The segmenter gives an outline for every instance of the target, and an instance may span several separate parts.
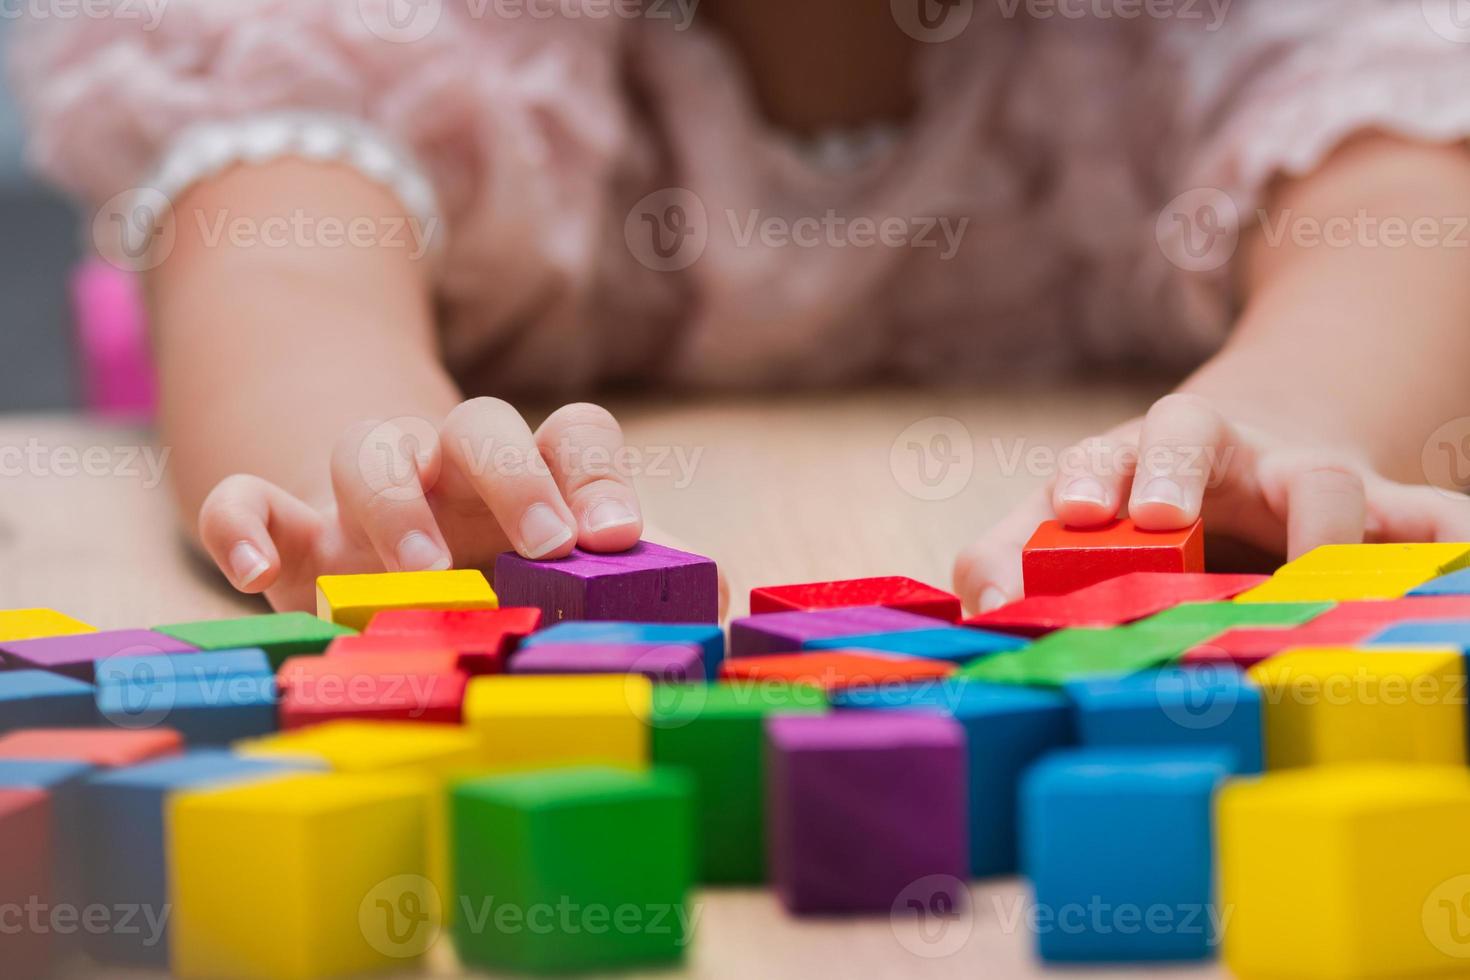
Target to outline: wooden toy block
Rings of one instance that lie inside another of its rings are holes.
[[[421,672],[500,673],[499,664],[494,671],[474,671],[471,666],[484,667],[485,661],[472,656],[467,657],[453,647],[433,638],[390,635],[370,635],[364,634],[340,638],[332,642],[325,652],[327,657],[337,659],[350,656],[355,664],[399,665],[410,671]]]
[[[82,849],[70,844],[83,839],[85,805],[80,794],[85,781],[95,770],[89,763],[71,760],[32,760],[0,759],[0,790],[38,790],[47,793],[51,801],[52,893],[57,904],[81,905],[84,897]]]
[[[502,673],[508,659],[526,637],[541,627],[542,610],[526,607],[504,607],[493,610],[446,611],[442,610],[388,610],[375,616],[369,623],[365,633],[369,636],[411,637],[440,647],[453,649],[461,655],[463,669],[472,674]]]
[[[1179,531],[1157,532],[1138,530],[1130,519],[1122,519],[1094,529],[1069,528],[1056,521],[1043,522],[1023,548],[1023,574],[1025,595],[1029,597],[1066,594],[1107,579],[1131,572],[1204,572],[1203,530],[1200,522]]]
[[[960,619],[962,612],[960,599],[952,594],[905,576],[887,576],[838,581],[776,586],[752,589],[750,596],[750,613],[757,614],[790,611],[805,611],[864,606],[881,606],[932,617],[952,624]]]
[[[0,610],[0,643],[91,632],[95,632],[95,627],[51,609],[34,608],[26,609]]]
[[[649,755],[647,721],[650,714],[653,684],[639,675],[542,676],[503,675],[473,678],[465,697],[464,723],[479,737],[485,766],[495,772],[570,766],[609,766],[637,769],[647,768]]]
[[[4,963],[8,975],[23,978],[51,976],[53,968],[54,945],[50,929],[33,929],[25,918],[25,910],[32,902],[44,909],[54,908],[57,900],[53,890],[53,819],[50,796],[42,789],[0,789],[0,866],[5,870],[0,876],[0,907],[10,911],[6,928],[0,931],[0,962]]]
[[[322,652],[332,640],[340,636],[351,635],[353,631],[304,612],[287,612],[220,620],[211,620],[172,624],[155,627],[156,631],[176,638],[201,650],[212,651],[247,649],[263,649],[274,671],[289,657]]]
[[[1410,620],[1387,626],[1363,640],[1360,645],[1370,647],[1401,647],[1422,645],[1439,648],[1452,647],[1459,649],[1463,654],[1470,653],[1470,619],[1460,620]]]
[[[1182,652],[1182,643],[1176,635],[1138,632],[1125,628],[1104,629],[1076,628],[1059,630],[1042,637],[1023,650],[986,657],[960,668],[960,676],[965,679],[995,683],[1016,683],[1053,687],[1086,677],[1127,675],[1172,661]]]
[[[46,727],[79,727],[97,724],[93,685],[54,673],[32,670],[0,671],[0,732],[23,728]]]
[[[688,682],[705,678],[701,647],[693,643],[672,643],[668,644],[542,644],[516,654],[510,661],[509,672],[515,674],[639,674],[657,682]]]
[[[696,643],[701,647],[706,679],[713,679],[725,657],[725,633],[718,625],[702,624],[651,624],[605,621],[565,621],[528,636],[521,644],[521,650],[529,650],[541,645],[582,643],[641,644]]]
[[[392,609],[467,610],[498,608],[497,596],[482,573],[476,570],[432,571],[320,576],[317,582],[317,616],[321,619],[357,631],[364,629],[375,614]]]
[[[870,606],[831,610],[780,612],[735,619],[730,625],[730,657],[735,658],[767,654],[793,653],[802,649],[811,641],[849,636],[934,629],[934,618],[879,606]]]
[[[953,719],[934,712],[885,711],[773,717],[767,721],[768,870],[778,896],[791,913],[890,912],[910,885],[927,876],[953,876],[954,887],[939,887],[952,908],[962,908],[968,897],[960,884],[969,873],[969,820],[967,804],[967,753],[964,730]]]
[[[1470,569],[1460,569],[1460,570],[1434,578],[1410,590],[1408,594],[1411,597],[1426,596],[1470,596]]]
[[[659,767],[680,767],[693,781],[698,853],[697,880],[706,884],[759,883],[765,880],[765,790],[764,719],[776,715],[825,713],[828,709],[826,697],[816,688],[772,682],[758,685],[665,684],[654,687],[650,726],[652,762]]]
[[[1016,813],[1021,776],[1033,763],[1051,751],[1074,744],[1072,705],[1058,692],[1021,687],[956,681],[939,690],[929,686],[838,693],[833,699],[840,709],[895,709],[903,711],[939,711],[955,719],[965,729],[968,751],[968,789],[971,873],[978,877],[1013,874],[1018,870]]]
[[[1032,885],[1036,907],[1052,913],[1036,932],[1038,954],[1044,961],[1060,963],[1142,962],[1203,959],[1211,955],[1220,937],[1225,914],[1215,902],[1212,861],[1213,802],[1233,770],[1229,750],[1116,748],[1076,750],[1054,754],[1038,763],[1027,775],[1022,788],[1023,868]],[[1141,917],[1133,923],[1123,917],[1131,910]]]
[[[1190,647],[1180,659],[1181,664],[1194,667],[1209,665],[1246,669],[1287,650],[1302,647],[1355,645],[1367,638],[1376,627],[1356,624],[1324,625],[1311,623],[1298,627],[1268,627],[1232,629]]]
[[[1461,917],[1467,907],[1465,868],[1470,868],[1470,841],[1462,831],[1470,817],[1470,773],[1458,766],[1347,765],[1301,769],[1233,783],[1221,792],[1217,808],[1220,903],[1232,913],[1224,935],[1223,956],[1233,975],[1241,977],[1290,977],[1305,980],[1392,980],[1399,977],[1464,976],[1467,938]]]
[[[201,682],[239,676],[252,677],[273,676],[274,670],[264,649],[235,649],[177,654],[160,654],[113,657],[98,663],[95,672],[95,684],[100,687],[117,684],[160,686],[175,682]]]
[[[289,658],[278,671],[277,682],[280,689],[279,726],[283,731],[336,720],[420,721],[456,724],[460,721],[468,676],[457,669],[458,655],[446,650],[437,658],[424,654],[400,655],[309,656]]]
[[[1196,747],[1229,749],[1233,754],[1235,772],[1258,773],[1263,767],[1263,723],[1260,691],[1240,670],[1229,667],[1216,669],[1170,668],[1123,677],[1086,679],[1067,684],[1064,691],[1076,706],[1076,722],[1080,744],[1090,748],[1133,747]]]
[[[88,936],[88,952],[99,962],[165,968],[168,962],[168,933],[171,905],[167,882],[169,855],[165,845],[165,799],[174,792],[236,784],[311,770],[317,765],[297,760],[245,759],[220,750],[199,750],[95,774],[87,780],[82,790],[87,823],[83,840],[86,865],[86,897],[89,905],[136,909],[134,930],[108,930]]]
[[[1421,572],[1387,571],[1385,572],[1363,573],[1278,575],[1265,583],[1237,596],[1235,602],[1243,603],[1313,602],[1317,601],[1386,600],[1403,597],[1411,589],[1424,582],[1428,576]]]
[[[968,662],[993,653],[1020,650],[1028,645],[1026,640],[1016,636],[975,628],[944,627],[937,629],[904,631],[893,633],[872,633],[806,641],[804,649],[814,651],[844,649],[894,654],[925,659],[942,660],[958,664]]]
[[[1466,759],[1466,660],[1458,649],[1384,648],[1369,650],[1342,648],[1305,648],[1287,651],[1250,668],[1249,677],[1261,688],[1265,709],[1266,761],[1269,769],[1358,762],[1464,763]]]
[[[579,768],[463,781],[454,788],[451,801],[456,879],[463,914],[457,916],[454,933],[460,959],[473,968],[541,974],[614,970],[678,962],[692,940],[692,924],[686,903],[692,879],[694,852],[691,790],[685,774],[665,770],[637,773],[605,768]],[[505,919],[504,909],[516,912],[514,920]]]
[[[0,658],[10,670],[47,670],[88,682],[93,681],[95,665],[112,657],[191,652],[198,648],[164,634],[148,630],[122,630],[116,631],[78,633],[69,635],[0,643]]]
[[[84,762],[96,767],[111,768],[135,765],[153,759],[177,754],[182,750],[183,740],[177,731],[161,728],[133,731],[122,731],[99,728],[81,729],[34,729],[14,731],[0,737],[0,759],[71,761]]]
[[[267,655],[261,648],[135,657],[114,657],[97,665],[96,710],[103,720],[122,728],[133,729],[165,724],[177,730],[190,746],[225,745],[239,738],[267,734],[275,729],[278,692]]]
[[[1382,625],[1409,620],[1470,619],[1470,596],[1406,596],[1402,598],[1378,601],[1352,601],[1339,603],[1312,621],[1313,626],[1352,624]]]
[[[544,623],[553,624],[566,620],[624,620],[672,623],[712,623],[718,620],[718,577],[715,563],[707,558],[642,540],[626,553],[601,554],[575,550],[566,558],[533,562],[511,551],[498,556],[495,567],[495,588],[508,605],[536,607],[542,611]]]
[[[1401,543],[1363,544],[1325,544],[1282,566],[1276,573],[1277,577],[1286,576],[1334,574],[1375,574],[1389,572],[1404,572],[1423,573],[1426,579],[1443,575],[1470,566],[1470,543]]]
[[[309,774],[172,794],[167,803],[169,886],[175,908],[171,922],[172,966],[177,976],[308,980],[377,971],[410,969],[439,933],[443,900],[429,881],[425,848],[429,785],[420,778],[383,775]]]
[[[955,673],[956,665],[945,661],[914,658],[860,651],[825,650],[798,654],[745,657],[729,660],[721,667],[721,678],[726,681],[751,683],[775,680],[816,687],[828,692],[863,688],[890,687],[924,681],[939,682]]]
[[[1036,637],[1063,628],[1112,626],[1144,619],[1183,602],[1200,602],[1230,598],[1268,581],[1264,576],[1191,573],[1134,572],[1118,575],[1065,595],[1048,595],[1026,598],[965,620],[965,625]]]

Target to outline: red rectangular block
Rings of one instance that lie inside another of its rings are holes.
[[[14,731],[0,737],[0,758],[23,760],[60,760],[85,762],[96,766],[113,768],[135,765],[151,759],[178,754],[183,749],[183,740],[179,732],[166,728],[129,730],[110,728],[80,729],[31,729]]]
[[[459,655],[450,650],[404,654],[365,653],[334,656],[306,656],[287,659],[276,676],[280,692],[279,722],[282,729],[298,728],[336,719],[400,720],[460,723],[467,674],[458,669]]]
[[[908,577],[888,576],[755,588],[750,593],[750,614],[872,606],[882,606],[927,616],[948,622],[956,622],[963,614],[958,596]]]
[[[0,789],[0,909],[6,912],[6,920],[0,924],[0,969],[6,977],[26,978],[47,976],[51,973],[54,951],[49,915],[55,908],[57,899],[53,878],[52,797],[42,789]],[[34,908],[40,917],[38,930],[29,911]]]
[[[956,671],[957,665],[949,662],[915,658],[890,657],[859,651],[824,651],[807,653],[752,656],[725,660],[718,675],[727,682],[747,681],[751,682],[778,681],[816,686],[828,692],[862,687],[895,686],[948,677]]]
[[[327,648],[323,655],[334,659],[347,656],[357,659],[372,657],[379,663],[391,665],[397,663],[408,669],[457,670],[473,675],[503,672],[504,668],[499,656],[460,650],[435,637],[363,634],[336,638]]]
[[[1062,596],[1029,597],[964,620],[963,625],[1028,636],[1037,636],[1064,628],[1115,626],[1139,620],[1186,602],[1222,601],[1249,590],[1267,580],[1267,576],[1182,573],[1137,572],[1111,578]]]
[[[1107,579],[1132,572],[1204,572],[1203,530],[1200,522],[1179,531],[1157,532],[1140,530],[1127,518],[1093,529],[1069,528],[1054,520],[1041,523],[1023,549],[1024,592],[1027,597],[1063,595]]]
[[[390,637],[413,638],[440,648],[452,649],[460,653],[464,669],[475,675],[504,672],[506,663],[523,638],[539,629],[542,621],[542,610],[532,607],[508,607],[492,610],[386,610],[375,615],[364,632],[366,637]]]
[[[1305,646],[1330,646],[1353,645],[1378,632],[1378,625],[1355,623],[1323,624],[1315,621],[1301,626],[1285,628],[1253,627],[1231,629],[1191,648],[1182,655],[1181,662],[1192,665],[1217,664],[1248,668],[1287,649]]]
[[[1470,596],[1453,595],[1449,596],[1408,596],[1390,600],[1341,602],[1314,619],[1312,625],[1350,623],[1381,625],[1410,620],[1470,619]]]

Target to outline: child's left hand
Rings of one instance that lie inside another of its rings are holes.
[[[1022,597],[1021,549],[1040,522],[1054,518],[1078,527],[1096,526],[1126,512],[1141,528],[1159,530],[1184,528],[1203,515],[1208,530],[1292,559],[1322,544],[1373,541],[1470,541],[1470,498],[1428,486],[1397,483],[1380,475],[1350,449],[1316,449],[1228,419],[1211,401],[1196,395],[1176,393],[1159,400],[1145,415],[1063,453],[1056,478],[1013,511],[957,559],[954,587],[969,607],[987,610]]]

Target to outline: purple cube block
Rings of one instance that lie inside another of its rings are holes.
[[[946,896],[952,909],[964,907],[969,861],[966,740],[963,729],[953,718],[935,713],[894,711],[774,717],[767,721],[767,807],[768,871],[785,906],[794,913],[889,912],[920,890],[925,903]]]
[[[639,674],[657,682],[703,682],[705,674],[701,645],[690,643],[654,644],[650,643],[611,644],[569,643],[565,644],[545,644],[521,650],[511,657],[508,672],[514,674]]]
[[[934,618],[879,606],[865,606],[829,610],[781,612],[755,615],[734,620],[730,628],[730,653],[731,657],[800,652],[807,641],[882,632],[887,633],[917,630],[933,630],[935,623]]]
[[[168,635],[150,630],[120,630],[87,633],[7,642],[0,645],[0,657],[8,669],[34,669],[50,671],[88,682],[93,682],[95,663],[115,656],[139,656],[161,654],[197,652],[198,648]]]
[[[644,541],[623,553],[597,554],[576,550],[567,558],[545,561],[530,561],[511,551],[497,557],[493,584],[502,606],[528,606],[542,609],[544,626],[567,620],[622,620],[646,623],[716,623],[718,616],[718,581],[715,563],[710,559]]]

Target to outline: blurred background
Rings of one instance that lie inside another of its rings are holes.
[[[70,205],[54,192],[40,184],[24,167],[21,123],[6,83],[0,83],[0,293],[4,298],[0,329],[0,412],[74,407],[79,398],[72,346],[73,329],[67,289],[68,278],[80,258],[82,228]],[[0,16],[0,67],[8,84],[8,49],[14,16]]]

